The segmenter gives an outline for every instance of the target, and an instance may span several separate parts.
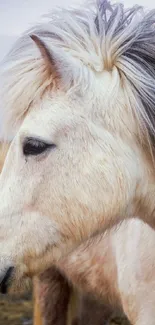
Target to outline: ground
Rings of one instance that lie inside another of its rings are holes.
[[[0,325],[32,325],[32,316],[33,310],[32,295],[30,293],[20,296],[11,295],[9,296],[0,295]],[[118,318],[114,320],[111,324],[112,325],[117,325],[115,324],[124,325],[129,325],[129,323],[125,320],[127,319],[122,319],[118,317]]]
[[[8,296],[0,295],[0,325],[32,325],[32,303],[31,294],[25,294],[27,295],[19,296]]]

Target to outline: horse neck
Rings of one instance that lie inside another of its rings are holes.
[[[144,172],[141,179],[139,187],[137,191],[138,194],[136,199],[137,201],[135,205],[136,205],[136,210],[134,215],[138,215],[141,219],[155,229],[155,157],[149,154],[146,154],[143,161],[144,163]]]

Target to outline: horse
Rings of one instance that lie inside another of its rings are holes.
[[[114,308],[109,303],[105,304],[100,300],[95,298],[92,294],[88,296],[84,291],[78,292],[72,284],[71,281],[68,281],[66,273],[65,276],[60,272],[58,268],[51,267],[42,273],[39,277],[35,277],[33,282],[34,292],[34,308],[33,325],[86,325],[84,324],[91,325],[97,324],[98,325],[102,325],[108,322],[113,316],[118,314],[118,309],[114,314]],[[120,309],[119,312],[120,315]]]
[[[106,324],[114,314],[125,314],[131,324],[154,324],[155,314],[154,304],[155,298],[155,278],[154,274],[155,264],[155,253],[154,249],[155,239],[155,233],[152,228],[138,219],[133,219],[122,222],[118,227],[114,227],[103,234],[97,236],[81,245],[67,256],[63,260],[59,261],[57,270],[50,268],[41,274],[37,283],[38,292],[37,296],[42,317],[43,324],[47,325],[58,324],[73,324],[82,325]],[[73,305],[69,304],[69,295],[73,294],[71,288],[75,288]],[[70,320],[67,314],[67,310],[72,312]],[[68,279],[68,285],[65,279]],[[55,315],[57,311],[57,319]],[[34,321],[34,325],[38,323]],[[68,288],[69,284],[71,289]]]
[[[112,309],[108,306],[97,301],[92,297],[82,296],[73,291],[66,278],[59,271],[53,267],[47,270],[37,278],[36,276],[33,280],[34,311],[33,320],[33,325],[42,325],[44,320],[45,325],[61,325],[70,325],[68,324],[77,325],[83,325],[81,324],[94,325],[95,323],[103,325],[103,321],[109,320],[112,313]],[[4,143],[0,142],[0,172],[2,170],[7,152],[11,143]]]
[[[28,30],[19,38],[1,64],[0,71],[1,113],[4,128],[3,137],[7,138],[9,131],[13,137],[0,178],[0,275],[1,291],[6,293],[10,282],[20,283],[27,277],[35,276],[60,260],[89,238],[103,232],[125,218],[137,216],[155,228],[155,205],[154,201],[155,183],[154,163],[155,117],[154,101],[155,95],[155,50],[155,10],[148,11],[138,6],[127,9],[121,4],[111,4],[106,0],[102,0],[82,7],[62,9],[56,9],[46,17],[44,21]]]
[[[0,142],[0,173],[1,173],[4,163],[6,157],[10,144],[9,142]]]

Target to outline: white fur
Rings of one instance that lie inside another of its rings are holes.
[[[130,18],[124,10],[124,16],[120,15],[121,5],[116,10],[112,9],[113,15],[107,19],[104,5],[109,3],[102,1],[103,8],[99,6],[89,10],[65,11],[51,15],[49,23],[34,28],[23,36],[14,47],[3,63],[2,70],[2,96],[4,108],[4,128],[15,132],[15,136],[11,145],[0,180],[0,244],[1,260],[10,255],[10,261],[25,273],[35,274],[46,267],[87,238],[124,218],[136,215],[150,223],[155,221],[154,210],[154,201],[155,181],[154,168],[148,145],[151,141],[149,123],[147,124],[140,109],[146,113],[144,109],[148,95],[146,91],[143,102],[137,92],[137,88],[133,88],[133,71],[130,65],[130,61],[125,56],[125,49],[132,49],[133,44],[128,37],[127,31],[132,31],[131,36],[138,42],[144,29],[140,29],[137,21],[131,9]],[[56,147],[39,156],[24,156],[23,151],[24,142],[27,137],[39,138],[46,142],[55,143]],[[51,61],[47,65],[47,60],[29,36],[28,33],[37,33],[50,53]],[[148,75],[141,90],[140,86],[142,82],[138,84],[138,91],[142,90],[143,96],[145,89],[151,91],[149,85],[150,79]],[[140,23],[150,22],[151,18],[142,12]],[[127,28],[122,17],[121,27],[118,22],[118,15],[126,18]],[[1,263],[1,274],[7,265]],[[146,28],[153,28],[151,24],[147,23]],[[136,30],[136,37],[132,34]],[[142,67],[141,61],[138,66]]]

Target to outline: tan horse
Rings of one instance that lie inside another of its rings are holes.
[[[33,276],[55,264],[84,241],[123,219],[137,215],[155,227],[155,174],[154,169],[155,113],[154,102],[155,88],[154,84],[155,76],[155,11],[146,12],[136,7],[126,10],[121,3],[112,5],[107,1],[101,0],[99,4],[77,9],[55,11],[49,17],[49,21],[33,27],[31,31],[25,33],[17,42],[2,64],[1,69],[1,97],[4,116],[4,129],[13,131],[15,136],[11,144],[0,179],[0,279],[2,292],[7,291],[8,282],[12,279],[19,281],[28,276]]]

